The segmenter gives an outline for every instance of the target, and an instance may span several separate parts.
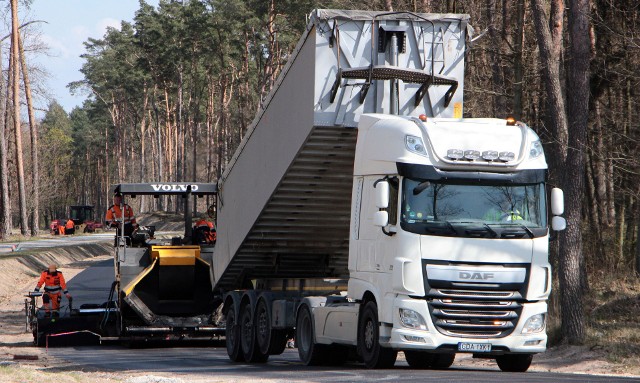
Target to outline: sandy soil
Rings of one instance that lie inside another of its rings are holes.
[[[120,373],[116,371],[84,371],[65,360],[57,360],[48,354],[44,348],[37,348],[32,345],[32,334],[25,332],[24,301],[23,294],[33,289],[36,281],[37,271],[41,269],[41,260],[45,264],[51,259],[56,259],[68,280],[93,263],[110,258],[107,248],[98,247],[90,251],[84,250],[81,255],[68,253],[68,251],[52,250],[46,252],[44,259],[35,254],[36,260],[24,261],[17,258],[0,258],[0,268],[3,272],[0,281],[0,381],[9,383],[16,382],[41,382],[54,378],[58,381],[74,381],[94,383],[111,382],[144,383],[177,383],[182,382],[160,374],[132,376],[128,373]],[[640,366],[631,366],[608,362],[606,353],[601,349],[591,350],[585,347],[569,346],[560,346],[536,356],[530,370],[537,371],[571,373],[583,373],[640,377]],[[495,368],[495,362],[491,360],[474,359],[469,355],[458,354],[455,364],[479,368]],[[57,367],[55,373],[45,371],[52,366]]]

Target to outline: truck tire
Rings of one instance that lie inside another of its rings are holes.
[[[526,372],[530,366],[533,358],[533,354],[507,354],[505,355],[497,356],[496,361],[501,371],[508,372]]]
[[[302,305],[298,314],[296,326],[296,342],[300,359],[306,366],[314,366],[323,364],[326,362],[327,352],[327,347],[324,345],[315,343],[314,338],[314,331],[311,311],[307,305]]]
[[[395,363],[397,356],[397,350],[386,348],[381,346],[379,340],[379,324],[377,310],[377,306],[375,302],[371,301],[365,304],[358,326],[358,352],[367,368],[374,369],[391,368]]]
[[[241,362],[245,359],[241,351],[240,338],[240,327],[238,324],[238,319],[236,316],[235,308],[235,304],[232,303],[227,311],[226,318],[225,336],[226,340],[226,346],[228,355],[231,361],[236,362]]]
[[[264,299],[260,299],[256,307],[255,319],[254,319],[257,343],[261,353],[271,355],[278,355],[282,353],[286,347],[287,338],[286,337],[286,330],[276,330],[271,327],[271,317],[268,310],[268,302]]]
[[[404,351],[405,357],[407,362],[411,368],[418,369],[425,369],[430,368],[434,359],[434,354],[426,352],[418,351]]]
[[[240,324],[241,328],[240,335],[240,342],[243,356],[245,361],[251,363],[265,363],[270,355],[261,352],[256,339],[256,327],[254,323],[253,312],[251,305],[251,302],[241,306],[240,317]]]
[[[441,353],[437,354],[434,354],[431,364],[431,368],[440,370],[444,369],[448,369],[453,363],[455,359],[455,353]]]

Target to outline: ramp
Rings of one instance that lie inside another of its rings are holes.
[[[356,126],[362,113],[398,113],[403,115],[453,117],[461,113],[465,41],[468,33],[468,15],[419,14],[326,10],[312,12],[308,26],[274,88],[269,95],[218,183],[218,239],[213,259],[213,277],[215,288],[228,290],[242,287],[248,280],[260,278],[306,278],[319,277],[344,278],[348,276],[348,242]]]

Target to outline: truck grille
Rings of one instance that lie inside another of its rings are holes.
[[[522,306],[518,301],[520,294],[514,291],[491,291],[469,290],[439,289],[432,289],[427,297],[430,312],[434,325],[440,333],[451,336],[481,338],[497,338],[507,336],[514,330],[521,312]]]

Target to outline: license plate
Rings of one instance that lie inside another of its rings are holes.
[[[458,344],[458,351],[465,352],[490,352],[491,350],[491,344],[489,343],[473,343],[461,342],[459,343]]]

